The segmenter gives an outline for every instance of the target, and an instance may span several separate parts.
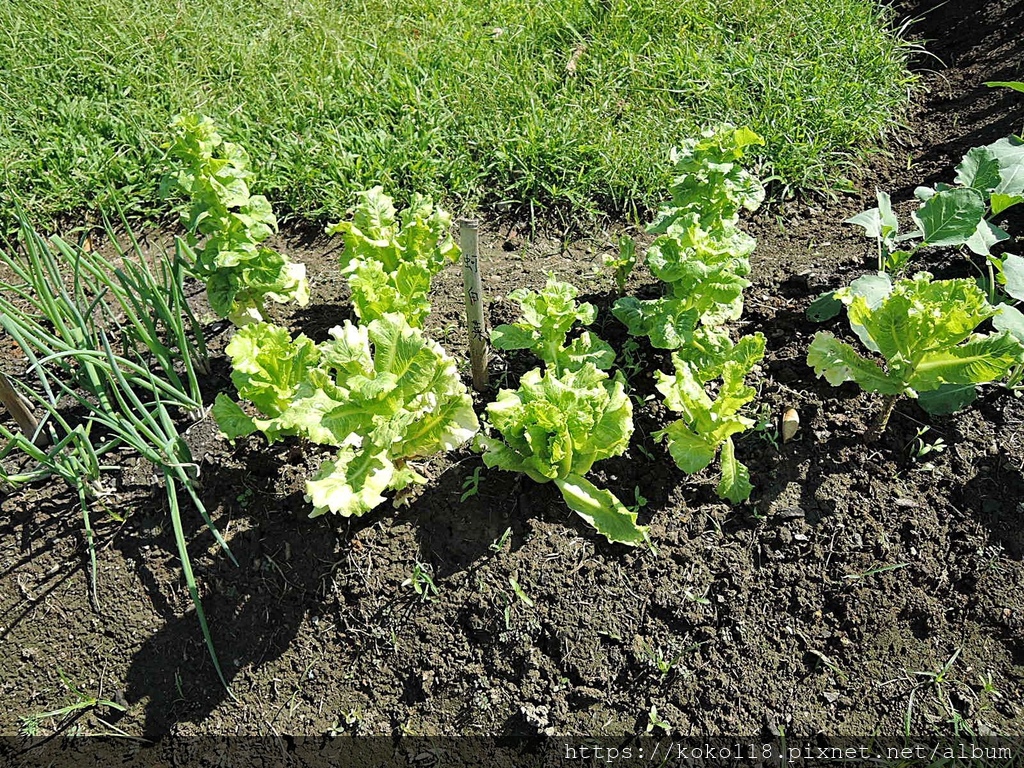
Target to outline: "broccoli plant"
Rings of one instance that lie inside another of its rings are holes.
[[[292,261],[262,243],[276,230],[276,220],[270,204],[264,196],[250,194],[249,187],[254,176],[248,168],[248,156],[242,147],[222,139],[213,120],[202,115],[179,115],[171,124],[172,139],[167,154],[175,165],[164,181],[164,192],[177,191],[189,199],[189,207],[182,219],[191,236],[184,252],[192,254],[191,272],[206,283],[208,300],[213,311],[239,325],[263,321],[266,300],[282,303],[293,302],[304,307],[310,300],[304,265]]]
[[[1009,235],[994,222],[995,217],[1024,200],[1024,142],[1016,137],[1006,137],[986,146],[971,148],[957,166],[953,185],[940,183],[932,187],[918,187],[914,193],[920,204],[911,216],[914,227],[902,234],[900,220],[893,210],[889,195],[881,190],[876,193],[878,206],[848,219],[845,223],[861,226],[868,237],[877,241],[878,272],[903,273],[913,256],[924,248],[936,247],[963,248],[987,261],[988,273],[989,301],[995,303],[996,273],[1002,271],[1003,259],[992,254],[996,244],[1008,239]],[[833,316],[841,307],[833,303]]]
[[[924,397],[934,392],[927,403],[933,412],[950,412],[970,403],[976,397],[975,385],[999,380],[1024,360],[1024,345],[1007,332],[976,334],[979,325],[997,313],[972,279],[933,280],[930,274],[922,271],[912,278],[901,279],[870,296],[846,287],[835,294],[846,305],[850,326],[867,349],[881,358],[881,364],[825,331],[816,334],[810,345],[807,362],[834,387],[851,380],[864,390],[885,396],[884,408],[866,436],[869,441],[877,439],[884,430],[899,396]]]

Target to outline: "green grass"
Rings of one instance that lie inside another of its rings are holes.
[[[725,120],[748,125],[768,139],[761,171],[798,186],[830,186],[900,118],[912,80],[906,71],[907,46],[885,31],[885,14],[871,0],[500,0],[486,4],[468,0],[264,0],[93,0],[11,0],[0,5],[0,199],[18,198],[35,219],[109,202],[112,188],[135,213],[155,211],[165,126],[181,110],[200,110],[217,119],[227,137],[248,147],[264,193],[277,205],[302,216],[337,217],[349,206],[353,191],[379,183],[400,198],[416,190],[455,204],[567,217],[644,208],[663,194],[667,149],[706,124]]]

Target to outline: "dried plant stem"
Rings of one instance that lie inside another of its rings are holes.
[[[38,447],[46,447],[49,443],[48,435],[43,431],[38,430],[39,422],[32,411],[31,406],[24,397],[13,388],[4,374],[0,372],[0,400],[26,436],[33,439],[34,444]]]

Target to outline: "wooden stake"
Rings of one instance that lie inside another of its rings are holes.
[[[487,356],[487,335],[483,310],[482,282],[478,262],[478,221],[471,219],[459,219],[460,246],[462,246],[464,290],[473,387],[477,391],[485,391],[488,387]]]

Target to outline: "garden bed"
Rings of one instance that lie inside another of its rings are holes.
[[[815,325],[804,314],[812,298],[874,268],[873,246],[842,220],[873,205],[875,186],[906,202],[916,185],[946,180],[966,150],[1021,130],[1021,96],[983,87],[984,80],[1021,80],[1024,4],[1005,0],[984,4],[949,2],[913,27],[931,55],[918,58],[927,89],[906,130],[857,182],[860,194],[773,203],[744,225],[758,240],[740,331],[765,333],[768,351],[756,384],[765,423],[737,443],[756,488],[749,503],[731,506],[717,499],[712,474],[685,477],[650,434],[667,420],[650,375],[669,358],[645,347],[629,380],[637,397],[635,434],[628,454],[598,464],[594,476],[628,505],[643,496],[641,514],[658,553],[607,544],[565,506],[556,490],[494,470],[481,470],[478,493],[459,500],[482,460],[467,450],[428,465],[429,485],[407,509],[384,506],[359,519],[308,518],[302,483],[320,458],[287,441],[267,448],[262,436],[222,442],[209,418],[186,432],[202,470],[202,495],[239,563],[232,565],[195,518],[191,552],[216,646],[235,699],[218,682],[183,584],[163,501],[147,466],[128,460],[107,502],[112,514],[97,523],[99,612],[89,604],[87,558],[73,497],[57,482],[4,498],[0,537],[1,733],[18,733],[24,718],[59,708],[72,699],[61,675],[83,692],[125,704],[128,711],[85,710],[76,724],[91,733],[109,733],[108,725],[150,741],[209,735],[497,735],[519,740],[546,733],[619,737],[646,732],[655,707],[662,733],[747,736],[1022,734],[1024,719],[1024,402],[998,387],[986,387],[974,407],[950,417],[930,417],[906,400],[877,444],[861,440],[880,402],[848,386],[833,388],[806,366],[807,345],[817,329],[840,330],[842,320]],[[494,222],[483,228],[481,261],[492,326],[511,319],[513,306],[499,299],[518,286],[541,287],[548,272],[575,282],[600,310],[597,331],[620,349],[626,333],[608,311],[614,297],[610,279],[598,269],[616,240],[611,232],[567,245]],[[281,248],[307,266],[314,291],[311,306],[278,319],[318,340],[350,314],[337,266],[338,242],[292,232]],[[460,271],[452,267],[439,278],[429,330],[449,350],[466,349]],[[525,362],[504,353],[492,360],[492,384],[512,383]],[[802,424],[796,439],[782,444],[773,425],[792,406]],[[967,273],[963,263],[931,250],[928,267],[946,276]],[[431,575],[437,593],[422,596],[407,583],[418,564]],[[225,360],[215,355],[219,370],[206,382],[210,395],[230,388]],[[62,718],[42,718],[37,733],[48,735]],[[635,294],[653,282],[645,272],[629,286]],[[282,738],[268,760],[295,746]],[[934,4],[906,3],[916,17]],[[1007,231],[1024,232],[1018,213]]]

